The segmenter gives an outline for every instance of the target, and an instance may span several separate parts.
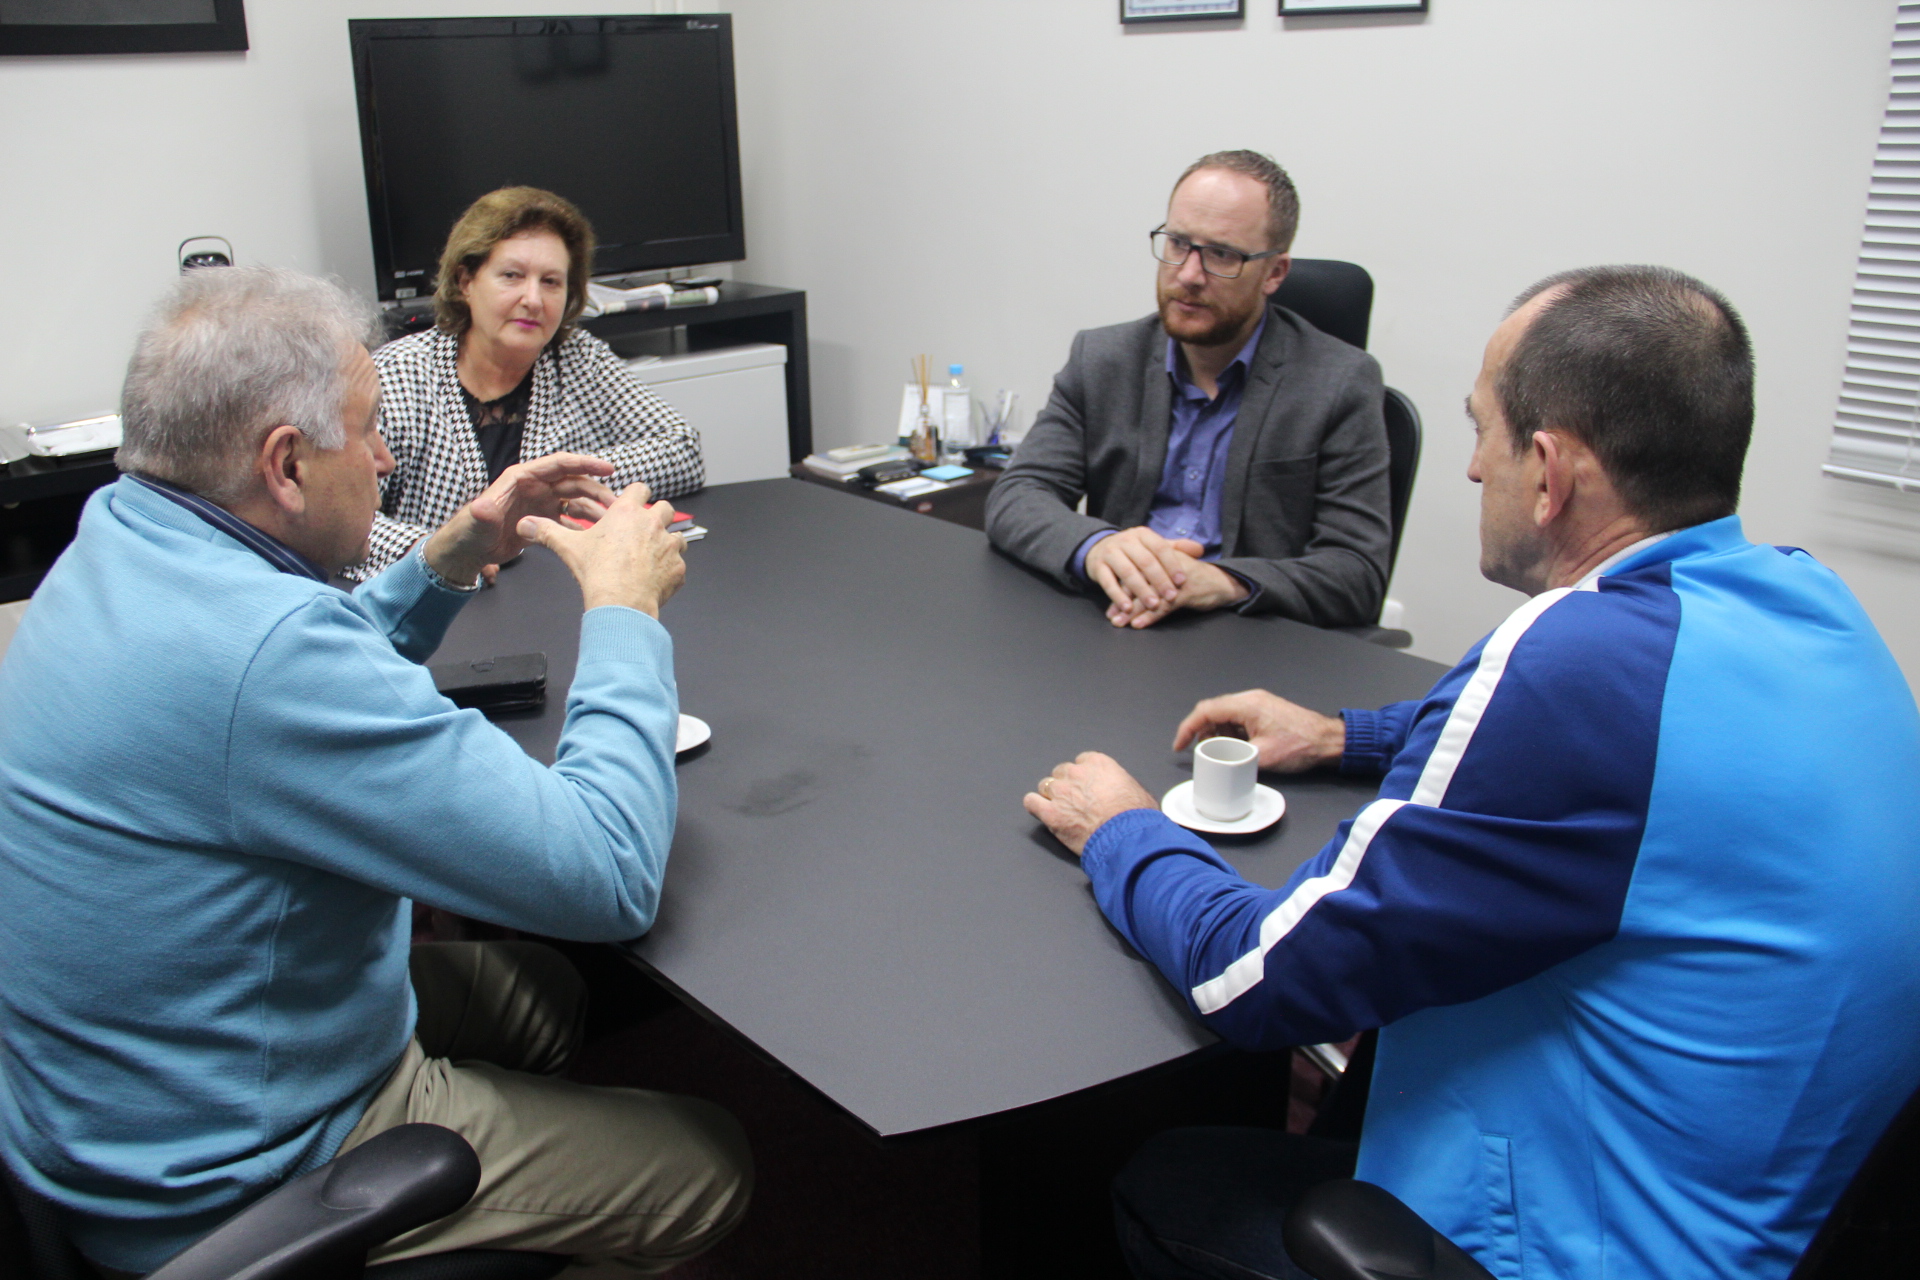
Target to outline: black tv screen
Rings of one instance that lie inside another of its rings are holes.
[[[676,15],[349,21],[376,272],[381,300],[430,295],[440,253],[453,222],[480,195],[503,186],[530,185],[558,193],[582,208],[600,240],[593,271],[599,276],[744,258],[730,15]]]

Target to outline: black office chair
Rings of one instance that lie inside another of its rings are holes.
[[[147,1280],[302,1280],[363,1275],[368,1280],[548,1280],[567,1264],[563,1256],[496,1250],[465,1250],[364,1267],[368,1250],[402,1233],[450,1214],[466,1203],[479,1183],[480,1164],[470,1145],[454,1131],[430,1124],[408,1124],[383,1132],[324,1166],[287,1183],[238,1214],[154,1272]],[[0,1206],[0,1275],[28,1280],[100,1280],[63,1234],[55,1209],[8,1174]]]
[[[1367,345],[1374,286],[1370,273],[1356,264],[1337,260],[1294,258],[1289,273],[1270,300],[1292,310],[1323,331],[1364,350]]]
[[[1386,387],[1383,409],[1389,450],[1390,519],[1391,527],[1389,578],[1394,570],[1412,490],[1417,475],[1422,447],[1422,425],[1418,411],[1409,397],[1395,388]]]
[[[1876,1280],[1882,1277],[1911,1277],[1920,1262],[1920,1090],[1915,1091],[1853,1178],[1791,1275],[1790,1280]]]
[[[1294,1263],[1318,1280],[1492,1280],[1491,1274],[1387,1191],[1369,1183],[1344,1179],[1314,1186],[1295,1203],[1283,1225],[1283,1242]],[[1796,1266],[1789,1280],[1891,1280],[1913,1276],[1920,1263],[1920,1091],[1916,1091],[1870,1152]]]
[[[1495,1280],[1493,1275],[1389,1192],[1372,1183],[1341,1178],[1312,1187],[1295,1202],[1283,1225],[1283,1241],[1288,1254],[1298,1267],[1318,1280]]]
[[[1384,391],[1383,413],[1389,450],[1389,492],[1390,544],[1388,579],[1392,579],[1422,448],[1422,427],[1418,412],[1409,397],[1395,388],[1387,387]],[[1410,647],[1412,638],[1409,631],[1372,624],[1363,624],[1335,629],[1388,648],[1403,649]]]
[[[1370,274],[1357,264],[1336,260],[1295,258],[1288,276],[1273,295],[1272,302],[1289,308],[1322,331],[1365,350],[1374,288]],[[1420,415],[1410,398],[1395,388],[1386,387],[1383,407],[1389,448],[1390,532],[1389,580],[1395,566],[1422,446]],[[1338,629],[1386,647],[1404,649],[1411,645],[1410,633],[1399,629],[1362,625]]]

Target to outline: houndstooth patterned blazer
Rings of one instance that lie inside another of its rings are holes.
[[[380,429],[398,465],[382,484],[383,501],[372,531],[367,561],[346,571],[349,577],[363,581],[395,561],[487,487],[487,469],[462,398],[456,372],[459,338],[436,329],[390,342],[373,353],[381,388]],[[670,498],[698,489],[704,482],[704,462],[699,433],[634,375],[603,341],[577,329],[542,353],[537,361],[521,454],[523,460],[569,450],[611,461],[617,470],[605,483],[617,491],[638,480],[646,483],[655,498]]]

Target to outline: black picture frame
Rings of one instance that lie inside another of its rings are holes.
[[[0,19],[0,56],[42,55],[63,56],[101,54],[246,51],[249,47],[243,0],[212,0],[215,21],[202,23],[140,22],[10,23]]]
[[[1429,0],[1338,0],[1337,4],[1325,0],[1279,0],[1279,14],[1283,17],[1305,17],[1326,15],[1377,14],[1426,14],[1429,10]]]
[[[1188,22],[1245,20],[1245,0],[1217,0],[1217,7],[1208,10],[1168,13],[1134,12],[1135,4],[1149,3],[1153,0],[1119,0],[1120,22],[1125,25],[1133,25]]]

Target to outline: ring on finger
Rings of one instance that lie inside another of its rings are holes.
[[[1052,799],[1052,785],[1053,779],[1050,775],[1040,780],[1037,790],[1044,798]]]

